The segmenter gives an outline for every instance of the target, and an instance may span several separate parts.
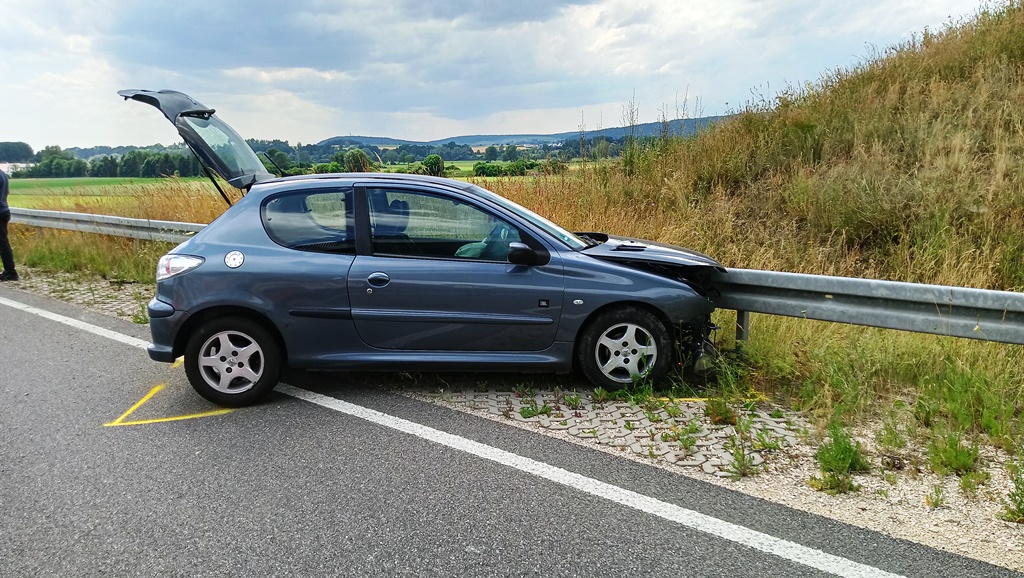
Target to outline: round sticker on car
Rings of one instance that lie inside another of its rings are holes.
[[[242,252],[236,250],[230,252],[225,255],[224,261],[225,265],[230,268],[238,268],[243,264],[244,260],[244,256]]]

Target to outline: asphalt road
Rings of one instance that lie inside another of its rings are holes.
[[[149,361],[144,351],[118,335],[147,340],[147,328],[0,286],[0,576],[221,576],[225,575],[382,576],[888,576],[1011,576],[1010,571],[790,509],[646,465],[404,397],[381,388],[348,385],[345,374],[287,372],[280,392],[260,406],[219,413],[190,389],[181,368]],[[75,326],[40,314],[48,312],[80,322]],[[99,336],[81,322],[113,332]]]

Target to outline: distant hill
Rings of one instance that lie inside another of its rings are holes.
[[[480,146],[513,144],[524,145],[556,144],[568,140],[579,139],[580,131],[572,131],[563,133],[545,134],[467,135],[427,141],[414,141],[384,137],[360,136],[338,136],[323,140],[316,144],[324,146],[360,144],[378,146],[425,145],[435,146],[453,142],[459,145]],[[691,135],[700,129],[723,118],[722,116],[711,116],[693,119],[679,119],[669,121],[667,129],[668,134],[686,136]],[[629,134],[629,126],[585,131],[586,138],[603,137],[618,139]],[[660,136],[664,126],[660,121],[636,125],[635,134],[641,137]]]
[[[314,160],[324,160],[338,147],[344,148],[352,146],[396,147],[401,145],[430,146],[440,146],[453,142],[461,146],[479,147],[493,145],[528,145],[559,144],[567,140],[576,141],[580,136],[579,131],[549,134],[466,135],[427,141],[417,141],[385,137],[361,136],[336,136],[321,141],[315,145],[303,145],[307,149],[323,149],[327,152],[319,154],[312,150]],[[680,119],[669,121],[666,128],[659,122],[640,124],[633,128],[638,137],[660,136],[664,131],[673,136],[688,136],[725,117],[721,116],[711,116],[693,119]],[[138,150],[184,154],[188,156],[189,152],[184,143],[180,142],[169,146],[158,144],[143,147],[135,146],[120,146],[72,147],[64,150],[83,161],[109,155],[121,157],[129,151]],[[631,132],[628,126],[585,131],[586,138],[605,137],[611,139],[619,139]],[[287,141],[249,141],[250,145],[258,152],[273,147],[290,154],[295,151]]]

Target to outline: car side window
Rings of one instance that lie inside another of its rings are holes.
[[[474,206],[440,195],[419,191],[379,189],[368,189],[373,253],[378,254],[497,261],[507,261],[510,242],[521,242],[521,235],[518,229],[501,219]]]
[[[354,227],[352,196],[350,191],[304,191],[277,195],[264,202],[261,213],[265,228],[272,240],[285,247],[302,251],[351,254],[355,252]]]

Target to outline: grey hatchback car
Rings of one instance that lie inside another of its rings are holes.
[[[642,379],[656,380],[678,364],[699,365],[710,347],[712,301],[706,279],[722,266],[708,256],[679,247],[597,233],[572,233],[531,211],[474,184],[436,177],[383,173],[322,174],[275,178],[241,137],[208,108],[176,91],[124,90],[118,94],[159,108],[202,162],[245,195],[206,228],[159,259],[156,294],[148,306],[152,339],[149,356],[166,363],[183,356],[187,377],[200,396],[225,407],[255,404],[276,386],[282,368],[424,371],[460,370],[569,373],[576,367],[591,383],[614,390]]]

